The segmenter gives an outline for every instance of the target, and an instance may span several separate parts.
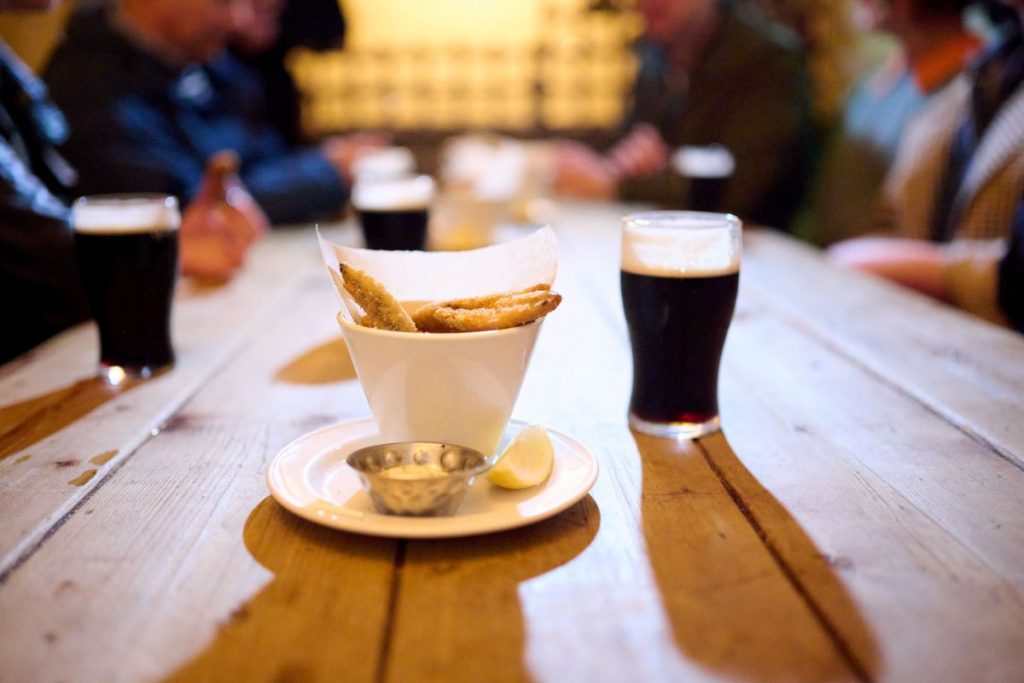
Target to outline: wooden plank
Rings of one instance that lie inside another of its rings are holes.
[[[925,407],[882,379],[860,353],[830,352],[834,340],[797,315],[802,294],[817,300],[819,282],[829,280],[833,299],[819,311],[827,322],[858,321],[860,286],[873,290],[864,310],[885,310],[886,296],[931,310],[931,324],[946,329],[942,338],[952,351],[964,337],[970,361],[982,362],[990,345],[1012,354],[1019,339],[878,282],[823,268],[814,254],[769,235],[773,250],[761,249],[756,237],[746,255],[738,320],[727,347],[724,385],[726,430],[742,459],[725,443],[710,439],[705,445],[709,460],[747,514],[771,550],[858,669],[869,676],[895,680],[1002,680],[1021,670],[1021,589],[1024,578],[1024,512],[1019,494],[1023,487],[1019,471],[991,448],[938,418],[932,405]],[[596,274],[615,267],[612,216],[590,215],[591,239],[603,246],[602,267],[590,269],[588,282],[607,307],[605,318],[621,321],[616,284]],[[998,404],[989,417],[980,398],[974,414],[996,427],[1015,426]],[[784,298],[761,272],[770,268],[791,278]],[[896,315],[875,331],[881,340],[887,329],[913,327],[917,319]],[[744,329],[769,313],[783,316],[769,332]],[[879,342],[876,355],[910,356],[915,346],[900,347]],[[812,477],[803,454],[814,443],[820,461]],[[1024,385],[1008,379],[1003,385],[1004,397],[1020,392]],[[854,294],[847,309],[843,279],[852,277]],[[837,518],[832,497],[844,504],[848,518]],[[809,262],[792,265],[785,258],[793,250]],[[843,323],[847,337],[864,333],[855,324]],[[1020,364],[1009,370],[990,363],[992,372],[1020,373]],[[869,581],[851,582],[848,574],[862,575],[874,571]],[[1021,442],[1011,435],[1002,444],[1011,451]],[[964,380],[950,375],[948,391]],[[813,270],[801,280],[795,275],[802,269]],[[935,646],[932,630],[947,646]],[[971,655],[960,656],[967,642]]]
[[[857,679],[824,629],[752,529],[696,447],[640,437],[635,443],[624,422],[629,373],[625,341],[583,275],[590,273],[617,289],[617,267],[598,273],[587,251],[608,248],[607,242],[596,242],[590,223],[558,226],[563,258],[557,288],[564,296],[563,306],[546,321],[516,414],[565,431],[587,442],[601,462],[602,472],[591,498],[558,517],[533,527],[474,539],[408,543],[401,566],[395,622],[385,680],[461,681],[786,680],[852,680]]]
[[[1024,468],[1024,336],[989,324],[871,276],[836,270],[823,261],[819,252],[780,235],[767,232],[748,233],[742,278],[766,298],[766,304],[783,312],[835,348],[853,358],[966,431],[991,444],[998,453]]]
[[[269,498],[263,478],[268,461],[287,441],[326,423],[369,414],[354,376],[323,365],[321,347],[337,348],[338,335],[327,280],[311,262],[302,284],[279,313],[249,334],[248,344],[189,401],[160,434],[150,439],[23,563],[11,572],[0,589],[0,662],[4,680],[130,681],[163,678],[186,681],[375,680],[388,614],[396,542],[355,536],[318,527],[288,514]],[[295,365],[310,356],[332,382],[323,382]]]
[[[741,308],[727,350],[723,392],[726,435],[689,446],[630,436],[624,425],[629,369],[617,290],[616,208],[574,212],[559,229],[565,264],[557,287],[566,295],[565,307],[547,321],[516,414],[579,436],[597,453],[604,471],[590,499],[555,519],[527,529],[475,539],[398,544],[326,531],[295,519],[267,500],[262,475],[267,461],[287,440],[325,422],[368,413],[348,364],[330,362],[337,340],[324,278],[310,274],[270,321],[255,328],[161,434],[147,441],[0,585],[0,678],[16,680],[139,680],[171,675],[180,680],[845,680],[1015,680],[1024,668],[1021,536],[1020,470],[888,383],[776,301],[757,295],[758,278],[744,278]],[[24,365],[0,371],[0,385],[24,370]],[[96,420],[100,409],[64,431]],[[0,468],[24,465],[17,454]],[[745,269],[762,257],[752,248]],[[397,546],[400,571],[390,571]]]
[[[77,505],[188,399],[212,374],[230,360],[257,325],[265,324],[294,294],[296,270],[309,268],[317,259],[315,239],[308,233],[274,233],[254,250],[248,268],[225,287],[201,289],[184,282],[175,304],[173,333],[178,357],[175,370],[148,382],[115,391],[96,378],[97,339],[92,323],[75,328],[48,342],[2,370],[0,382],[0,496],[0,577],[41,540],[52,526]]]
[[[767,310],[749,302],[734,323],[727,346],[723,383],[723,422],[726,435],[704,441],[709,458],[767,542],[856,659],[880,679],[898,681],[1014,681],[1024,669],[1024,503],[1024,473],[920,404]],[[867,629],[848,618],[859,611]]]

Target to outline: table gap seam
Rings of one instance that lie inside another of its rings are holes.
[[[153,437],[149,434],[136,447],[129,452],[108,470],[101,480],[89,489],[67,512],[54,522],[50,526],[39,539],[23,550],[10,564],[6,569],[0,570],[0,586],[4,585],[11,574],[27,562],[51,536],[55,534],[76,512],[92,498],[95,494],[116,472],[120,470],[139,449]]]
[[[396,547],[394,567],[392,572],[388,603],[385,613],[383,636],[378,662],[375,683],[385,683],[387,679],[389,670],[388,664],[391,652],[401,586],[402,571],[404,567],[408,543],[406,540],[399,540]]]
[[[908,506],[947,538],[949,542],[955,545],[995,577],[1002,586],[1018,601],[1024,600],[1024,595],[1004,572],[992,564],[985,553],[973,547],[954,530],[946,526],[941,519],[936,517],[926,508],[921,506],[919,499],[901,488],[868,462],[863,460],[854,453],[849,457],[839,456],[836,462],[850,472],[872,495],[881,498],[874,484],[865,477],[869,475],[890,494]],[[851,360],[839,351],[824,343],[823,348],[841,358]],[[900,395],[911,399],[915,404],[933,412],[914,398],[901,393]],[[948,420],[942,420],[955,428]],[[944,564],[940,559],[935,561]],[[889,503],[884,504],[891,509]]]
[[[809,322],[802,316],[789,310],[770,297],[754,294],[753,298],[765,305],[781,318],[812,338],[834,354],[852,363],[870,376],[902,396],[909,399],[933,415],[939,418],[1017,469],[1024,472],[1024,463],[1013,454],[974,430],[952,411],[946,412],[935,406],[927,396],[913,392],[892,381],[866,361],[862,360],[817,326]]]
[[[729,496],[768,552],[770,556],[785,578],[808,608],[827,636],[834,644],[842,658],[861,682],[872,683],[873,680],[867,670],[858,659],[849,645],[828,618],[824,611],[800,580],[795,572],[772,541],[750,508],[745,502],[739,492],[731,483],[703,443],[697,440],[694,441],[706,462],[725,489]]]
[[[255,342],[255,335],[246,335],[226,349],[220,362],[211,366],[209,373],[197,378],[192,387],[183,393],[180,401],[170,404],[170,408],[156,426],[149,429],[135,447],[125,453],[101,477],[94,477],[94,482],[76,503],[58,519],[36,540],[19,552],[6,568],[0,563],[0,586],[4,585],[9,577],[22,566],[86,503],[144,446],[151,440],[159,435],[165,425],[178,414],[198,393],[227,368],[240,351]],[[283,308],[308,285],[308,278],[303,278],[293,284],[290,291],[280,296],[280,303],[263,316],[258,317],[250,326],[250,331],[257,329]]]

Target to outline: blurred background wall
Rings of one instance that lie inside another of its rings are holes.
[[[643,28],[630,0],[340,0],[349,25],[345,50],[322,53],[295,51],[288,62],[304,94],[304,124],[313,135],[358,129],[387,129],[415,137],[464,130],[498,130],[525,136],[571,131],[578,134],[608,129],[619,121],[635,69],[629,46]],[[802,35],[808,46],[819,119],[826,124],[836,114],[853,72],[858,71],[856,38],[849,20],[851,0],[739,0],[750,2]],[[34,70],[41,68],[58,38],[61,26],[76,3],[69,0],[49,14],[0,12],[0,35]]]
[[[614,124],[622,116],[623,96],[630,85],[635,69],[628,45],[642,28],[635,13],[612,6],[594,8],[587,0],[519,0],[504,2],[465,0],[346,0],[343,4],[350,28],[345,51],[325,54],[295,53],[291,64],[301,86],[310,96],[305,122],[313,132],[382,127],[399,130],[497,129],[522,133],[555,129],[600,128]]]

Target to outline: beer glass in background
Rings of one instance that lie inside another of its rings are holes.
[[[668,438],[693,438],[719,430],[717,387],[720,358],[733,313],[738,289],[741,244],[741,222],[734,215],[692,212],[654,211],[624,216],[621,261],[621,293],[633,353],[633,383],[629,411],[629,426],[640,432]]]
[[[358,179],[353,189],[352,203],[361,222],[366,248],[388,250],[425,250],[429,210],[435,194],[435,183],[429,176],[420,175],[401,178],[375,179]]]
[[[177,200],[173,197],[158,195],[85,196],[73,203],[72,212],[76,260],[84,291],[97,324],[100,338],[100,372],[109,384],[118,385],[128,378],[146,379],[173,365],[174,355],[170,335],[170,314],[178,267],[178,233],[180,218]]]
[[[735,169],[735,162],[731,153],[722,145],[686,146],[675,150],[672,159],[672,166],[675,172],[681,176],[686,188],[683,199],[683,207],[688,210],[706,212],[719,212],[723,209],[722,205],[725,189]]]

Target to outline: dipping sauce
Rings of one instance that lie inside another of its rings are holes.
[[[429,465],[409,464],[406,464],[387,469],[380,472],[380,476],[388,477],[392,479],[411,480],[418,479],[439,478],[444,477],[448,474],[443,470]]]

